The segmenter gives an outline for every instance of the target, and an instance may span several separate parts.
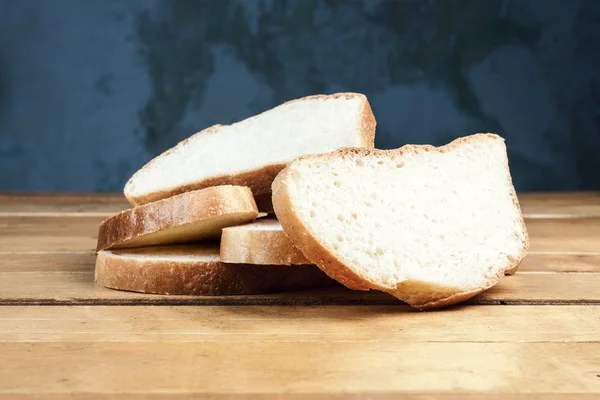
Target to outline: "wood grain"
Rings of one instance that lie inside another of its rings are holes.
[[[113,291],[93,284],[94,252],[98,225],[104,218],[129,206],[120,195],[0,195],[0,305],[0,394],[0,398],[37,399],[105,399],[120,395],[142,399],[232,398],[334,398],[483,399],[539,399],[596,398],[600,391],[600,193],[552,194],[537,193],[519,195],[531,238],[531,251],[516,276],[505,278],[495,287],[472,300],[470,304],[435,312],[418,313],[386,294],[348,291],[343,288],[256,296],[209,297],[159,296]]]
[[[62,253],[59,252],[55,253],[42,252],[40,253],[0,253],[0,273],[7,272],[18,272],[23,273],[30,272],[41,273],[64,272],[89,272],[94,270],[96,255],[94,252],[88,252],[74,253],[70,252]]]
[[[0,395],[0,399],[21,400],[39,399],[50,400],[62,400],[66,398],[72,398],[80,400],[101,400],[112,399],[116,397],[134,400],[195,400],[199,399],[218,400],[229,400],[238,398],[248,400],[261,399],[304,399],[317,400],[328,399],[339,400],[360,399],[395,400],[399,399],[406,400],[574,400],[597,400],[599,395],[592,393],[558,393],[540,392],[528,393],[476,391],[468,392],[455,390],[447,392],[428,391],[424,392],[383,392],[379,391],[343,393],[293,393],[285,392],[285,394],[259,392],[238,394],[226,393],[207,393],[203,391],[196,391],[160,393],[152,393],[141,391],[134,393],[87,393],[66,393],[56,394],[50,393],[20,394]]]
[[[398,300],[387,294],[375,291],[367,292],[349,290],[342,287],[336,287],[296,292],[288,292],[260,295],[228,296],[164,296],[120,291],[103,288],[93,282],[93,270],[79,272],[0,272],[0,305],[17,305],[28,304],[49,305],[134,305],[138,304],[159,305],[348,305],[359,304],[370,305],[401,304]],[[600,304],[600,274],[593,273],[583,274],[571,274],[519,273],[514,276],[505,277],[494,287],[468,301],[469,304]]]
[[[529,253],[522,262],[519,268],[519,273],[537,272],[550,273],[548,272],[565,273],[582,273],[593,272],[600,273],[600,254],[573,254],[551,253]]]
[[[571,218],[594,217],[600,217],[600,192],[561,192],[543,193],[520,193],[518,196],[523,213],[526,218]]]
[[[42,251],[51,252],[72,252],[91,251],[95,250],[99,224],[103,221],[103,217],[86,216],[82,217],[58,217],[20,216],[14,217],[6,216],[0,218],[0,252],[38,252]]]
[[[220,342],[179,343],[175,342],[138,343],[130,342],[56,342],[52,343],[26,342],[0,343],[0,393],[75,393],[79,392],[122,393],[156,392],[253,393],[343,393],[384,392],[388,393],[466,391],[513,392],[519,389],[532,393],[536,392],[583,393],[600,392],[600,343],[526,343],[422,342],[349,341],[307,342],[300,340],[246,343],[230,342],[225,338]]]
[[[353,306],[339,307],[231,306],[207,307],[166,306],[162,307],[144,306],[75,306],[71,307],[29,306],[0,307],[0,342],[143,342],[147,343],[166,342],[234,342],[238,343],[273,342],[381,342],[393,344],[399,342],[586,342],[600,340],[600,305],[592,306],[559,306],[549,307],[529,306],[509,307],[487,306],[465,306],[452,308],[442,312],[430,313],[419,312],[407,306]]]
[[[59,252],[71,252],[91,251],[95,249],[98,227],[105,217],[93,216],[69,217],[31,216],[21,216],[13,217],[5,216],[0,218],[0,252],[32,252],[36,251]],[[560,219],[528,219],[526,223],[531,242],[530,252],[571,253],[587,253],[600,254],[600,218],[562,218]]]
[[[553,219],[530,219],[526,221],[526,225],[530,238],[531,244],[530,249],[531,253],[538,252],[563,253],[600,253],[600,218],[575,218]]]
[[[70,194],[62,193],[58,194],[32,193],[24,193],[4,194],[0,193],[0,216],[101,216],[106,217],[131,207],[122,194]]]

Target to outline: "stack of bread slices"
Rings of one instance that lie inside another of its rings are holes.
[[[255,294],[329,286],[338,282],[354,290],[383,290],[419,309],[436,308],[460,302],[495,285],[507,273],[514,273],[528,248],[528,239],[519,204],[513,188],[503,139],[493,134],[476,134],[455,140],[446,146],[408,145],[396,150],[374,150],[375,120],[366,96],[350,92],[326,96],[312,96],[288,102],[235,124],[214,126],[194,135],[147,163],[125,185],[125,195],[133,207],[105,220],[99,227],[95,281],[108,288],[162,294],[205,295]]]

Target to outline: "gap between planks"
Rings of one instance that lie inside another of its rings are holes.
[[[524,306],[515,308],[486,306],[459,306],[436,312],[419,312],[407,306],[287,307],[258,306],[238,307],[125,306],[121,307],[87,306],[59,307],[40,306],[0,307],[0,342],[234,342],[389,342],[454,342],[499,343],[567,342],[588,343],[600,341],[600,305],[594,306],[560,306],[552,307]]]

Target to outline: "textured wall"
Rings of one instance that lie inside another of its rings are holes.
[[[147,160],[191,134],[212,124],[234,122],[287,100],[309,94],[348,91],[361,91],[369,97],[378,122],[376,145],[381,148],[395,148],[407,143],[443,144],[469,132],[493,131],[506,137],[514,180],[518,190],[600,189],[600,0],[558,0],[298,1],[72,0],[0,0],[0,190],[120,191],[127,178]]]

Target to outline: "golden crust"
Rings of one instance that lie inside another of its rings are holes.
[[[189,137],[150,161],[134,174],[128,181],[124,190],[127,200],[134,206],[159,200],[190,191],[220,185],[227,185],[248,186],[255,195],[269,193],[273,181],[279,172],[287,165],[287,163],[266,165],[260,168],[232,175],[221,175],[167,190],[159,191],[139,196],[130,195],[128,188],[134,183],[136,177],[156,162],[160,158],[171,153],[176,149],[184,146],[194,137],[218,132],[224,125],[214,125]],[[338,93],[333,95],[315,95],[289,101],[271,109],[271,111],[288,104],[312,99],[341,98],[351,99],[357,97],[363,99],[363,108],[360,121],[360,130],[363,141],[362,146],[373,148],[376,122],[368,101],[364,95],[356,93]],[[253,119],[259,115],[248,118]]]
[[[186,193],[126,210],[103,221],[99,228],[97,246],[97,250],[103,250],[125,246],[128,241],[167,229],[196,222],[209,220],[212,218],[235,214],[239,223],[249,222],[255,219],[259,213],[251,192],[249,188],[236,186],[218,186]]]
[[[318,239],[311,235],[306,227],[294,211],[294,206],[286,182],[291,171],[292,165],[303,160],[332,160],[357,155],[365,156],[367,155],[385,157],[412,153],[416,154],[435,151],[441,153],[451,151],[462,144],[485,139],[504,140],[495,134],[477,134],[457,139],[446,145],[438,147],[427,145],[407,145],[395,150],[384,150],[360,148],[347,148],[324,154],[301,156],[293,162],[277,176],[272,186],[274,211],[277,217],[295,246],[299,248],[305,256],[331,277],[351,289],[362,290],[375,289],[394,293],[400,298],[406,301],[413,306],[424,309],[430,309],[443,307],[463,301],[496,284],[501,277],[500,275],[483,287],[473,291],[456,293],[456,292],[438,298],[431,289],[428,296],[411,296],[410,289],[416,287],[407,282],[398,286],[404,289],[402,296],[394,287],[383,287],[359,275],[352,270],[321,244]],[[502,271],[508,273],[515,271],[527,252],[529,245],[529,240],[517,197],[510,179],[511,187],[511,196],[515,205],[521,215],[520,219],[522,228],[525,234],[522,253],[516,258],[508,258],[507,262]],[[507,178],[511,179],[507,160],[506,165]]]
[[[266,265],[295,265],[312,264],[298,248],[294,246],[292,242],[284,231],[280,229],[250,229],[243,226],[227,228],[222,231],[220,250],[220,257],[223,262],[255,264]],[[260,224],[262,222],[260,218],[256,223]]]
[[[335,283],[314,266],[292,266],[288,267],[236,264],[226,264],[219,261],[206,261],[176,258],[168,260],[168,254],[178,253],[185,256],[193,254],[198,246],[189,245],[185,246],[168,246],[137,249],[99,252],[96,260],[95,281],[102,286],[114,289],[147,293],[179,295],[230,295],[255,294],[329,286]],[[150,258],[144,257],[161,251],[166,253],[163,258]],[[218,255],[218,250],[215,245],[213,253]]]

